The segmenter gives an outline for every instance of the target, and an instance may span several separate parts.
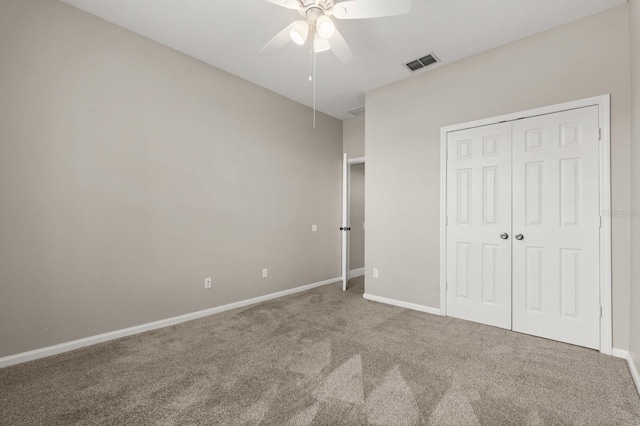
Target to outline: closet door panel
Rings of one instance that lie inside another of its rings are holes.
[[[600,316],[599,289],[599,230],[600,222],[599,201],[598,152],[599,128],[598,107],[589,107],[520,120],[513,123],[513,330],[591,348],[599,348],[599,320]]]
[[[511,251],[510,242],[511,222],[511,124],[504,123],[495,125],[449,133],[447,140],[448,157],[447,162],[447,299],[447,315],[504,328],[511,329]],[[501,234],[508,234],[506,239],[501,238]]]

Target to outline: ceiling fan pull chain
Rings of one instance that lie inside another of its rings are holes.
[[[313,48],[311,48],[310,51],[309,71],[309,82],[312,82],[313,80],[312,74],[313,64]]]
[[[316,75],[317,77],[316,70],[317,59],[317,55],[314,51],[313,56],[313,63],[314,67],[313,72],[313,92],[314,90],[313,99],[313,126],[315,129],[316,125],[316,86],[317,82]]]

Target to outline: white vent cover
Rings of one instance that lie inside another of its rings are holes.
[[[365,106],[362,106],[355,109],[348,111],[348,112],[354,116],[359,116],[364,115],[365,111]]]
[[[414,72],[427,67],[441,61],[432,53],[423,57],[410,61],[403,65],[408,68],[411,72]]]

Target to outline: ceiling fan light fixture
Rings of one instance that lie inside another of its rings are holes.
[[[319,53],[330,50],[331,47],[329,41],[321,37],[320,37],[319,33],[316,33],[314,39],[314,51],[315,53]]]
[[[300,45],[304,45],[308,37],[309,33],[309,24],[305,21],[298,21],[291,30],[289,34],[291,38],[296,44]]]
[[[318,18],[316,22],[316,29],[317,33],[321,38],[326,40],[332,37],[335,32],[335,26],[332,20],[328,16],[324,15]]]

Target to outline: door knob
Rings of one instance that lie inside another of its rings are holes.
[[[518,240],[523,240],[524,238],[523,234],[518,234],[514,237]]]
[[[501,239],[506,240],[510,237],[509,236],[507,233],[502,233],[500,236]]]

